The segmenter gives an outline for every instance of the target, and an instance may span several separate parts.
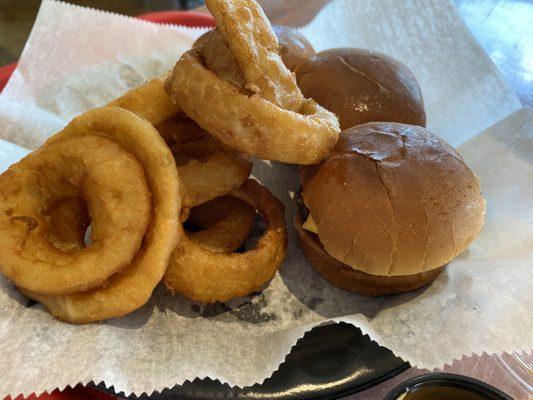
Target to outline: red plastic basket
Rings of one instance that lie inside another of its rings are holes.
[[[180,25],[192,27],[213,27],[215,24],[213,17],[209,14],[193,12],[173,11],[162,11],[160,12],[156,12],[138,15],[137,18],[155,23]],[[18,63],[15,63],[0,67],[0,92],[2,91],[16,67]]]

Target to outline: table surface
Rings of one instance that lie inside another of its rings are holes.
[[[484,49],[500,70],[510,85],[516,92],[524,105],[533,106],[533,0],[453,0],[463,18]],[[509,376],[509,368],[517,371],[520,367],[521,360],[529,363],[533,362],[533,358],[531,354],[518,357],[508,356],[476,356],[458,361],[446,367],[444,371],[467,374],[494,384],[510,394],[517,400],[531,398],[531,372],[527,372],[519,379],[504,378]],[[0,65],[15,62],[19,57],[36,15],[40,0],[0,0]],[[294,26],[300,26],[311,20],[321,8],[331,0],[259,0],[272,23]],[[68,2],[130,15],[162,10],[175,9],[185,6],[194,7],[202,4],[201,0],[77,0]],[[381,399],[396,384],[407,378],[421,373],[421,370],[411,369],[396,378],[377,387],[356,395],[351,396],[345,400]],[[205,7],[200,7],[196,10],[206,12]]]

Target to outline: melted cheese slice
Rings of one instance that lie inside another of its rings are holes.
[[[314,220],[311,215],[310,213],[307,219],[302,226],[305,230],[307,230],[316,234],[318,234],[318,232],[316,224]]]

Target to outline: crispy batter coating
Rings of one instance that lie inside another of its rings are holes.
[[[245,82],[243,74],[241,69],[229,47],[227,41],[216,27],[214,30],[207,32],[203,35],[193,44],[193,48],[199,49],[204,64],[207,68],[215,73],[220,78],[230,82],[239,87],[244,88]]]
[[[255,0],[207,0],[206,5],[217,22],[218,31],[224,37],[242,72],[245,84],[245,88],[284,109],[292,111],[298,111],[303,101],[303,97],[296,83],[295,76],[285,66],[279,54],[279,46],[278,41],[263,10]]]
[[[197,231],[189,232],[188,237],[193,241],[199,244],[203,247],[217,253],[231,253],[238,249],[246,240],[249,236],[254,226],[256,218],[256,212],[254,208],[242,200],[228,195],[217,198],[192,209],[187,220],[188,225],[198,229]]]
[[[279,44],[265,15],[255,0],[207,0],[206,4],[217,21],[217,29],[211,32],[198,43],[197,47],[185,53],[175,66],[166,83],[166,89],[173,100],[185,113],[224,144],[237,151],[261,158],[297,164],[315,164],[324,158],[337,141],[340,130],[338,121],[335,115],[322,108],[311,99],[304,99],[296,83],[294,75],[284,65],[279,54]]]
[[[240,186],[250,175],[252,164],[245,156],[237,153],[223,146],[215,139],[184,114],[178,114],[156,127],[169,146],[175,158],[180,177],[183,206],[188,207],[193,207],[223,195]]]
[[[243,155],[235,152],[225,147],[179,110],[173,103],[163,86],[164,77],[156,77],[145,84],[131,90],[111,103],[127,109],[146,119],[155,126],[174,154],[179,171],[182,200],[183,206],[193,207],[215,198],[221,196],[238,187],[249,177],[252,166],[251,162]]]
[[[75,137],[94,136],[103,137],[115,141],[135,156],[143,167],[148,187],[151,194],[151,219],[140,249],[135,255],[130,265],[119,274],[112,275],[105,285],[88,291],[66,295],[50,296],[22,290],[28,297],[40,302],[57,318],[73,323],[86,323],[125,315],[137,309],[146,303],[163,275],[182,231],[178,215],[181,205],[179,193],[179,183],[177,169],[171,152],[157,131],[150,123],[127,110],[115,107],[106,107],[89,111],[73,120],[64,130],[49,139],[48,144],[59,143]]]
[[[153,78],[142,85],[127,92],[120,97],[109,103],[109,106],[114,106],[123,108],[128,110],[147,120],[155,126],[159,125],[176,114],[180,111],[176,105],[166,93],[164,87],[164,83],[168,76],[165,75]]]
[[[244,296],[258,290],[266,283],[272,279],[284,259],[287,245],[287,236],[284,218],[284,206],[267,189],[254,180],[248,180],[241,188],[234,191],[230,194],[240,199],[257,209],[266,224],[266,231],[254,248],[242,253],[233,253],[227,254],[215,252],[192,240],[186,235],[173,254],[172,258],[164,278],[165,285],[173,292],[180,293],[193,300],[209,303],[219,301],[226,301],[236,297]]]
[[[10,167],[0,178],[0,267],[6,276],[22,288],[43,294],[66,294],[90,289],[100,285],[113,274],[127,267],[140,247],[150,219],[150,196],[142,168],[136,158],[117,143],[106,138],[94,136],[85,136],[71,139],[41,148]],[[49,208],[62,198],[82,196],[87,202],[92,221],[92,242],[86,247],[74,253],[66,253],[57,248],[48,238],[49,229],[58,229],[59,222],[50,217]]]
[[[298,113],[285,110],[257,95],[250,96],[229,82],[221,79],[202,65],[198,52],[193,50],[184,54],[176,65],[173,73],[166,86],[168,92],[184,111],[203,128],[225,144],[234,149],[260,158],[300,164],[316,164],[325,157],[338,140],[339,128],[337,117],[311,100],[305,100]]]

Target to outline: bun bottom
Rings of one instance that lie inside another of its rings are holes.
[[[431,282],[444,270],[444,266],[417,274],[401,276],[380,276],[367,274],[357,270],[331,257],[325,250],[317,235],[302,228],[302,217],[297,213],[294,219],[294,225],[300,241],[301,247],[307,259],[314,268],[327,280],[335,286],[365,296],[375,296],[399,293],[417,289]]]

